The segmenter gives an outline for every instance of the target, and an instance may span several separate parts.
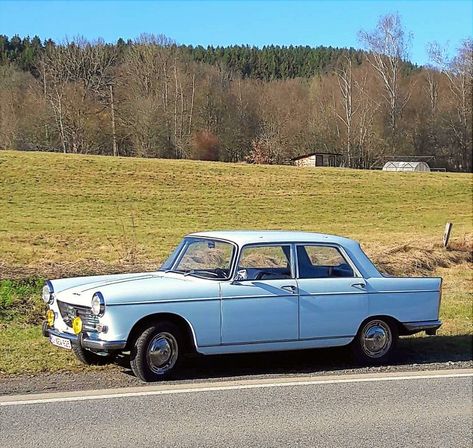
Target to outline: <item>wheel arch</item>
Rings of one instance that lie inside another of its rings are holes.
[[[365,324],[369,321],[375,319],[385,320],[387,322],[391,324],[397,329],[398,335],[403,335],[407,334],[406,329],[402,323],[397,319],[393,316],[389,315],[378,314],[380,315],[372,315],[364,319],[359,326],[357,333],[357,335],[358,335]]]
[[[167,312],[159,312],[145,316],[138,320],[133,326],[128,336],[125,350],[130,350],[135,341],[139,335],[144,329],[147,326],[158,321],[167,321],[176,325],[182,332],[185,338],[186,345],[185,347],[185,351],[190,352],[197,352],[197,343],[194,329],[188,320],[179,314]]]

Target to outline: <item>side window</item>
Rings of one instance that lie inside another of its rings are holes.
[[[246,270],[246,275],[248,280],[281,279],[291,278],[290,245],[277,245],[275,246],[250,246],[243,248],[238,265],[238,270]]]
[[[345,277],[355,277],[353,270],[337,248],[330,246],[325,246],[307,245],[305,246],[297,246],[299,278],[322,278]]]

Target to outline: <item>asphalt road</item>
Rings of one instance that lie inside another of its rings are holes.
[[[107,447],[273,447],[279,446],[302,447],[346,446],[419,447],[471,447],[473,440],[473,370],[365,375],[347,375],[341,376],[268,379],[157,386],[82,392],[72,392],[0,397],[0,447],[40,447],[63,446]]]

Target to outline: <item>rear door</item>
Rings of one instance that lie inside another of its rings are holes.
[[[330,245],[308,244],[296,245],[300,318],[300,339],[334,338],[355,336],[361,323],[368,316],[368,296],[366,290],[366,283],[340,247]]]

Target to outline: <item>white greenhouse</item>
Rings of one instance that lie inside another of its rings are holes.
[[[383,167],[383,171],[395,171],[412,172],[410,171],[417,172],[431,172],[429,165],[425,162],[419,161],[413,162],[415,161],[390,161],[385,163]]]

